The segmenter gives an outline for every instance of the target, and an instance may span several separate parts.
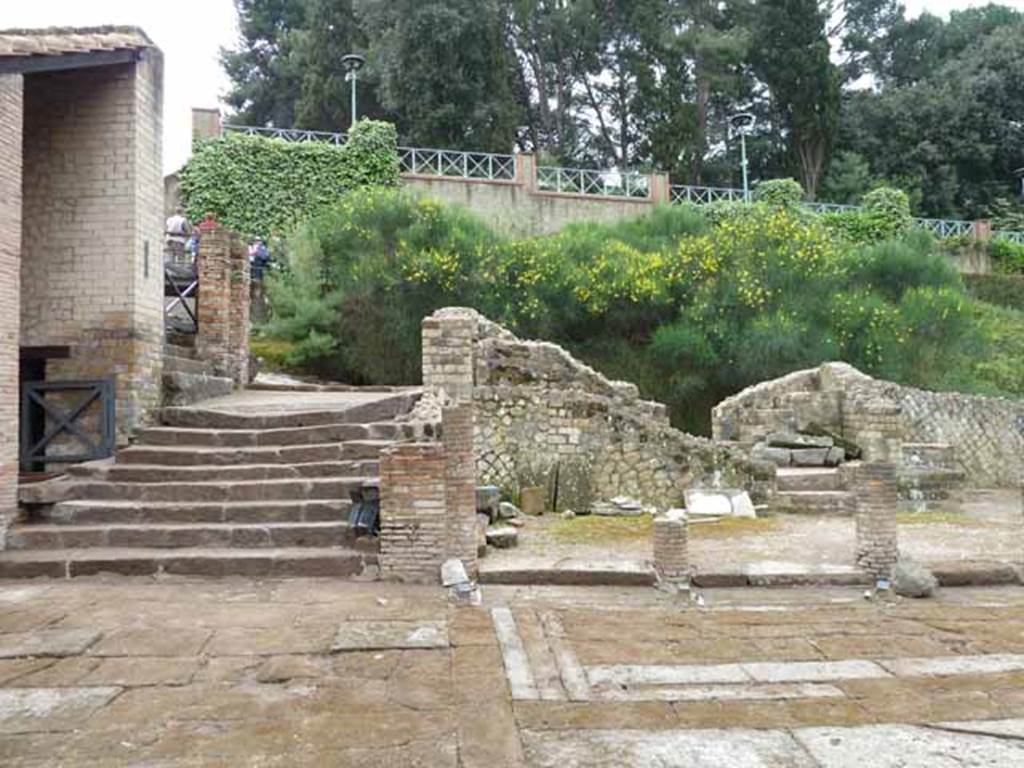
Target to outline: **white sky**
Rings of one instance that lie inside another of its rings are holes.
[[[164,166],[166,173],[176,170],[188,156],[190,141],[190,111],[193,106],[216,106],[229,83],[219,65],[218,52],[221,46],[233,46],[237,39],[237,23],[232,0],[51,0],[31,0],[17,3],[13,0],[2,0],[3,7],[0,11],[0,28],[62,26],[94,26],[106,24],[129,24],[141,27],[162,50],[165,58],[164,148]],[[951,10],[987,4],[987,0],[904,0],[909,15],[915,16],[925,10],[944,16]],[[1024,10],[1024,0],[1001,0],[1002,4]]]

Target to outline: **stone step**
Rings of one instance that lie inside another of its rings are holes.
[[[238,576],[269,578],[290,577],[347,577],[375,575],[377,554],[345,548],[303,548],[230,549],[189,548],[185,549],[115,548],[8,551],[0,552],[0,578],[43,577],[64,578],[109,573],[128,575]]]
[[[315,498],[349,498],[350,491],[359,489],[365,484],[378,482],[376,478],[367,477],[325,478],[229,482],[157,483],[104,482],[85,481],[75,484],[75,495],[78,499],[99,500],[204,502],[263,501],[293,500]]]
[[[233,548],[330,547],[350,544],[355,540],[347,521],[324,521],[307,523],[276,523],[140,524],[89,525],[23,524],[12,527],[7,533],[7,548],[11,550],[49,550],[104,547],[157,548]]]
[[[258,481],[287,479],[367,477],[379,475],[379,462],[375,460],[312,462],[307,463],[245,464],[229,466],[170,466],[134,463],[109,465],[98,468],[81,466],[69,469],[69,474],[82,476],[91,479],[120,483],[176,483]]]
[[[163,356],[163,373],[182,373],[211,376],[213,374],[211,366],[205,361],[190,357],[186,357],[175,355],[170,355],[165,352]]]
[[[163,349],[164,358],[170,356],[181,358],[197,359],[197,349],[192,345],[177,344],[169,342],[165,342]]]
[[[842,491],[841,478],[838,468],[779,468],[776,475],[777,487],[780,492],[799,491]]]
[[[233,381],[229,378],[190,373],[169,371],[162,374],[163,400],[165,405],[179,406],[210,398],[223,396],[232,393],[234,386]]]
[[[247,413],[198,407],[166,407],[161,410],[161,421],[165,426],[230,430],[261,430],[341,424],[362,424],[389,421],[409,411],[421,395],[416,391],[399,393],[342,409],[313,410],[276,413]]]
[[[347,520],[351,505],[349,498],[325,498],[283,501],[227,502],[147,502],[107,500],[76,500],[59,502],[38,517],[41,523],[60,525],[162,524],[191,523],[208,524],[212,523],[257,524],[334,521]]]
[[[137,434],[137,444],[168,446],[241,447],[307,445],[358,440],[396,440],[417,438],[422,435],[422,426],[408,423],[392,422],[365,424],[343,423],[303,427],[272,429],[215,429],[172,427],[152,427],[141,429]]]
[[[245,464],[266,464],[340,461],[377,460],[381,450],[395,444],[393,440],[349,440],[351,441],[289,446],[215,448],[135,445],[119,451],[117,455],[118,465],[151,464],[170,466],[227,466]]]
[[[776,512],[795,514],[803,514],[823,516],[853,516],[856,512],[856,504],[854,494],[842,491],[787,491],[777,493],[774,498],[773,505]]]

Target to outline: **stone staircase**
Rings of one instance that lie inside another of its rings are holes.
[[[778,491],[773,501],[773,508],[779,512],[794,514],[805,514],[825,516],[852,516],[857,511],[853,494],[843,489],[843,481],[839,469],[834,467],[822,468],[779,467],[776,476]]]
[[[179,334],[176,338],[176,343],[169,341],[165,343],[163,351],[163,366],[162,381],[164,406],[182,406],[206,399],[230,394],[234,385],[231,379],[227,377],[215,376],[208,362],[197,357],[193,336]]]
[[[115,460],[72,467],[56,498],[32,505],[29,518],[8,530],[7,551],[0,553],[0,577],[69,577],[107,572],[134,575],[354,576],[369,573],[376,562],[376,540],[356,539],[347,522],[351,491],[377,482],[379,451],[395,442],[420,437],[431,427],[399,420],[419,398],[415,390],[353,394],[346,406],[345,395],[332,395],[328,409],[317,406],[317,397],[307,392],[276,392],[288,408],[259,412],[260,406],[220,408],[216,399],[195,407],[168,407],[161,412],[162,425],[140,430],[133,445],[120,451]],[[246,397],[247,391],[222,400]]]

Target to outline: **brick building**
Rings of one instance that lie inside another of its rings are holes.
[[[161,171],[162,55],[142,31],[132,28],[0,30],[0,530],[14,510],[18,467],[19,380],[71,381],[114,379],[117,438],[122,441],[159,400],[163,328],[161,243],[163,185]]]

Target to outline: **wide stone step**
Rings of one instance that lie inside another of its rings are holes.
[[[376,566],[377,554],[346,548],[302,548],[231,549],[206,549],[102,548],[8,551],[0,552],[0,578],[42,577],[64,578],[109,573],[138,576],[164,574],[190,576],[242,576],[266,578],[287,577],[347,577],[367,575],[367,569]]]
[[[420,436],[417,425],[394,422],[382,422],[367,424],[354,424],[344,423],[306,427],[271,429],[213,429],[170,427],[152,427],[139,430],[136,443],[147,445],[219,447],[246,447],[307,445],[358,440],[391,440],[412,439]]]
[[[789,491],[777,493],[774,498],[774,508],[779,512],[794,514],[803,514],[823,516],[853,516],[856,512],[856,504],[854,495],[843,491]]]
[[[249,413],[200,407],[168,407],[161,410],[161,421],[165,426],[184,427],[193,427],[231,430],[272,429],[352,423],[363,424],[390,420],[409,411],[420,396],[420,391],[416,390],[381,397],[365,403],[353,405],[344,408],[316,409],[275,413]]]
[[[218,448],[135,445],[117,452],[117,465],[149,464],[168,466],[227,466],[247,464],[277,464],[344,461],[377,460],[381,450],[394,444],[394,440],[354,440],[350,441],[291,446]]]
[[[61,525],[158,524],[193,523],[201,524],[220,523],[291,523],[347,520],[352,502],[346,498],[327,498],[283,501],[233,502],[145,502],[108,500],[104,501],[78,500],[60,502],[41,515],[40,520],[46,523]]]
[[[359,489],[366,483],[378,483],[376,478],[366,477],[343,478],[228,482],[160,483],[98,482],[85,481],[77,484],[76,496],[81,499],[95,500],[162,501],[195,502],[266,501],[318,498],[348,498],[351,491]]]
[[[29,524],[15,526],[8,532],[7,547],[11,550],[38,550],[107,547],[184,548],[256,548],[287,547],[329,547],[349,544],[355,539],[346,520],[307,523],[270,523],[148,524],[80,525]]]
[[[781,468],[777,470],[776,478],[778,490],[782,492],[795,491],[837,491],[842,490],[841,479],[838,469],[832,468]]]
[[[163,373],[183,373],[197,375],[204,375],[209,376],[213,375],[211,367],[208,362],[191,357],[186,357],[175,355],[169,355],[165,353],[163,357]]]
[[[162,376],[163,400],[165,404],[179,406],[206,399],[223,396],[231,393],[235,385],[230,378],[183,372],[165,371]]]
[[[375,476],[379,473],[379,462],[375,460],[325,462],[261,464],[222,466],[172,466],[141,464],[113,465],[90,471],[95,479],[121,483],[172,483],[260,481],[285,479],[362,477]],[[90,472],[87,468],[71,472]]]

